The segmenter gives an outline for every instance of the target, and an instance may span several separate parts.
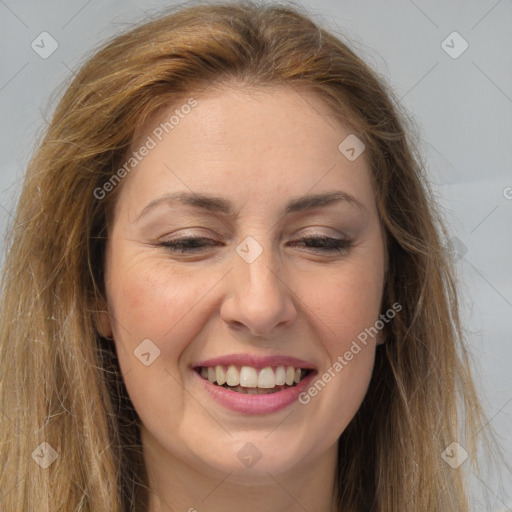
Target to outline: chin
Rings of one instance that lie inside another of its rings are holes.
[[[289,437],[276,435],[274,440],[269,439],[268,431],[243,436],[244,440],[239,439],[230,443],[226,446],[218,447],[214,455],[211,451],[203,456],[203,471],[206,466],[218,476],[219,472],[224,475],[230,474],[230,481],[246,485],[261,485],[272,480],[270,475],[275,476],[285,474],[301,468],[307,455],[305,451],[297,446],[298,442],[292,442]]]

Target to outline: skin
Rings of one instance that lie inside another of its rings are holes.
[[[369,385],[378,337],[368,339],[368,343],[306,406],[297,402],[272,414],[246,415],[222,407],[208,396],[190,366],[199,361],[226,354],[291,355],[313,363],[321,376],[361,333],[379,318],[385,271],[384,243],[365,153],[351,163],[337,148],[350,131],[330,116],[327,106],[313,94],[285,87],[251,91],[234,87],[195,95],[198,104],[136,167],[122,182],[107,246],[106,267],[107,308],[97,324],[101,333],[114,339],[128,393],[142,421],[141,434],[150,487],[157,493],[151,496],[148,511],[193,510],[213,512],[231,510],[282,512],[282,511],[332,511],[337,440],[359,408]],[[147,204],[165,194],[178,191],[213,194],[233,202],[236,218],[175,203],[162,203],[139,216]],[[281,212],[288,200],[338,189],[355,197],[365,209],[346,201],[287,215]],[[302,243],[302,238],[321,235],[352,240],[351,245],[337,254],[321,253]],[[186,255],[157,243],[192,236],[211,237],[219,243]],[[260,257],[248,264],[235,250],[247,236],[252,236],[263,248]],[[137,346],[148,337],[161,353],[148,367],[133,355]],[[141,130],[132,147],[139,147],[161,120],[169,118],[176,106],[151,118]],[[250,441],[263,456],[252,468],[245,467],[236,455]]]

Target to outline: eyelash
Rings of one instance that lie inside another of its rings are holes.
[[[185,237],[174,241],[165,241],[158,244],[159,246],[167,248],[174,252],[186,253],[201,252],[205,247],[205,245],[197,245],[204,242],[211,246],[220,244],[213,239],[202,237]],[[310,243],[313,241],[319,242],[323,245],[319,247],[309,247],[314,252],[328,254],[338,254],[348,249],[352,246],[352,241],[324,236],[316,236],[312,237],[306,237],[299,240],[299,242],[305,242]],[[214,242],[213,244],[208,242]]]

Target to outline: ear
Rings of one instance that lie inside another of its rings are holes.
[[[104,338],[108,339],[112,339],[112,331],[110,319],[108,312],[104,311],[96,312],[96,317],[95,321],[96,327],[100,335]]]
[[[97,330],[100,335],[104,338],[108,339],[112,339],[112,326],[110,316],[107,305],[102,301],[101,303],[96,305],[93,309],[93,320]]]
[[[385,344],[386,340],[386,337],[381,332],[379,336],[378,336],[376,344],[378,345],[382,345]]]
[[[376,346],[382,345],[385,344],[390,334],[390,326],[387,324],[385,324],[382,329],[379,330],[376,337]],[[381,314],[379,318],[383,315]]]

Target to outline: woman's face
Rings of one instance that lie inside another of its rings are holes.
[[[103,333],[112,332],[128,392],[142,422],[142,439],[148,457],[170,467],[179,463],[207,474],[229,473],[241,479],[302,470],[321,460],[335,461],[336,441],[358,410],[368,387],[380,334],[367,335],[379,318],[385,267],[384,245],[365,153],[354,159],[361,148],[349,137],[350,131],[329,117],[329,110],[314,94],[283,87],[255,91],[229,90],[195,96],[185,108],[186,100],[149,121],[132,146],[138,153],[137,164],[122,183],[107,247],[106,278],[108,313],[99,322]],[[161,128],[175,114],[171,127]]]

